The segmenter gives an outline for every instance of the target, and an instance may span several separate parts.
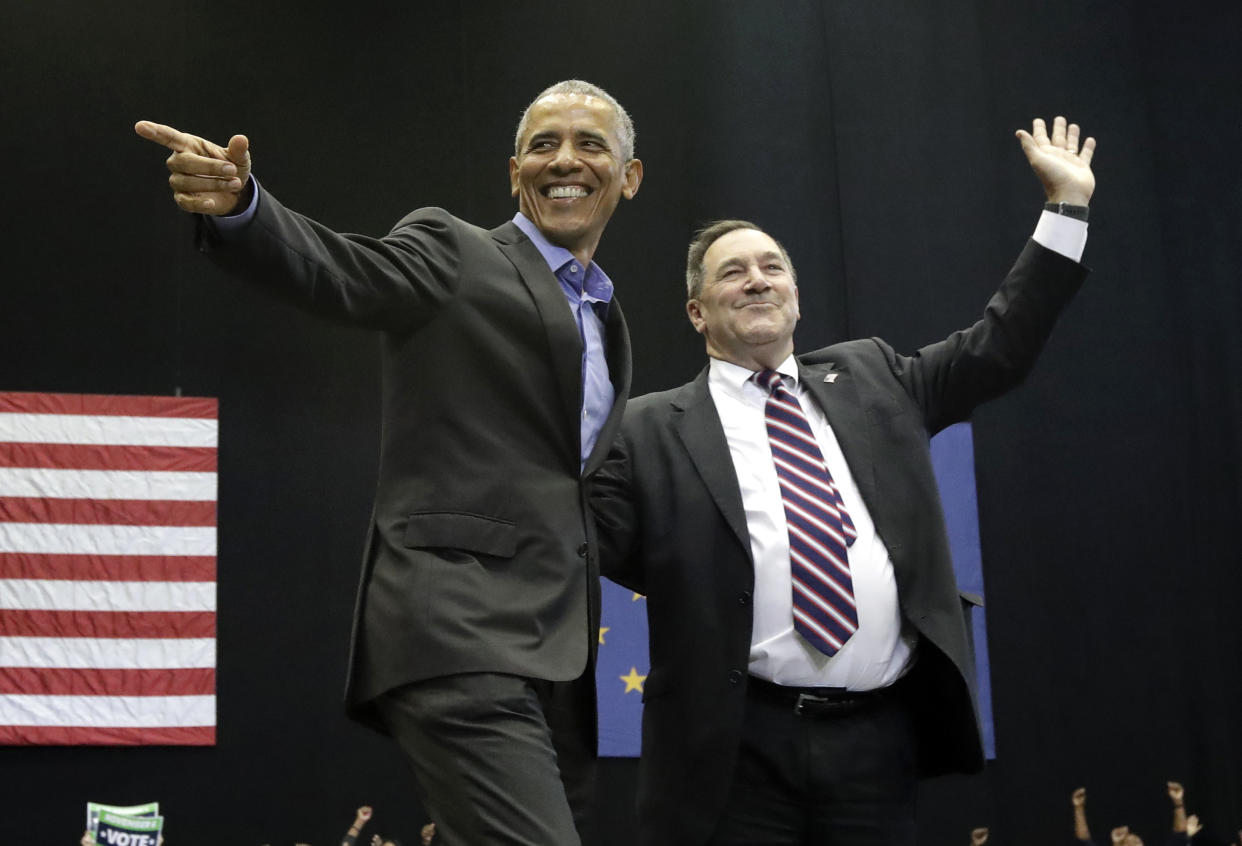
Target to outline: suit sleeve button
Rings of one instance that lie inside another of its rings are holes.
[[[742,670],[735,669],[730,672],[728,677],[730,685],[737,685],[742,681],[743,675]]]
[[[751,591],[744,591],[739,593],[737,599],[739,605],[746,606],[750,604],[752,596]]]
[[[577,552],[578,556],[583,558],[587,557],[588,553],[588,544],[584,541],[578,548]]]

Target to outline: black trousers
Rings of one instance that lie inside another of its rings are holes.
[[[750,685],[738,758],[725,811],[710,841],[710,846],[913,846],[915,838],[916,753],[913,729],[906,704],[895,694],[878,697],[855,708],[812,715],[795,713],[792,701]]]
[[[587,677],[574,682],[556,683],[501,674],[471,673],[428,680],[399,687],[383,695],[377,702],[382,717],[411,764],[423,806],[437,826],[437,842],[449,846],[576,846],[593,842],[588,820],[593,794],[595,764],[593,699]]]

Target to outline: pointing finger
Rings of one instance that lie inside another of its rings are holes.
[[[177,152],[189,151],[195,147],[195,137],[179,131],[169,126],[148,121],[139,121],[134,128],[137,134],[146,139],[162,145]]]

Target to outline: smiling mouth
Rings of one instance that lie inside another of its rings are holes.
[[[542,193],[550,199],[575,199],[587,197],[591,192],[587,187],[579,185],[551,185],[542,189]]]

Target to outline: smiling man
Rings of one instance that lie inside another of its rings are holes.
[[[1085,244],[1087,203],[1096,185],[1090,168],[1094,139],[1079,145],[1079,128],[1057,117],[1050,138],[1042,120],[1017,134],[1049,200],[1033,236],[976,324],[907,356],[877,338],[850,341],[795,356],[793,336],[799,316],[797,276],[783,246],[745,220],[720,221],[701,230],[691,243],[686,266],[688,319],[704,340],[710,363],[691,384],[632,400],[606,466],[593,478],[593,496],[604,574],[647,596],[651,665],[644,689],[643,741],[639,785],[639,842],[647,846],[912,846],[917,775],[981,768],[983,759],[975,701],[973,662],[927,446],[930,436],[1021,381],[1087,271],[1078,263]]]
[[[520,121],[515,140],[515,156],[510,159],[509,168],[512,194],[519,199],[519,212],[549,240],[566,248],[584,265],[589,264],[605,227],[621,197],[632,199],[642,179],[642,163],[633,156],[633,128],[617,128],[618,114],[606,99],[575,93],[575,88],[553,88],[534,101]]]
[[[285,207],[253,180],[248,139],[235,135],[226,147],[144,120],[136,133],[171,149],[169,180],[177,206],[200,215],[198,243],[218,265],[317,314],[382,332],[383,424],[378,486],[364,557],[346,694],[350,715],[394,736],[410,758],[424,807],[446,844],[579,844],[595,747],[593,663],[599,612],[598,564],[592,526],[586,520],[582,481],[598,467],[618,425],[631,378],[628,334],[609,279],[592,258],[619,200],[633,198],[643,178],[629,115],[609,94],[592,84],[570,80],[547,88],[528,106],[519,125],[508,173],[520,209],[513,219],[489,232],[432,207],[413,211],[381,238],[339,234]]]

